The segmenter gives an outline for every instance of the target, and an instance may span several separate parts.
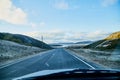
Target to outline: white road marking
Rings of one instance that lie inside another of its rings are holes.
[[[96,69],[95,68],[86,62],[81,59],[75,55],[74,55],[69,52],[68,53],[76,58],[84,63],[88,66],[92,68],[92,69]],[[67,51],[66,49],[65,51]]]
[[[46,63],[45,64],[49,67],[49,65],[50,64]]]
[[[52,54],[52,58],[54,55],[56,54]]]
[[[51,61],[49,60],[53,58],[55,54],[51,54],[53,55],[45,62],[45,66],[46,64],[49,68],[50,64],[49,66],[48,61]]]
[[[4,65],[0,65],[0,69],[5,68],[9,66],[13,65],[20,62],[31,58],[36,56],[40,56],[44,54],[45,53],[47,53],[52,51],[54,50],[50,50],[48,51],[40,52],[40,53],[33,55],[31,55],[27,57],[21,58],[15,61],[8,63]]]
[[[52,56],[45,62],[51,61],[49,60],[53,58],[55,54],[52,54]]]

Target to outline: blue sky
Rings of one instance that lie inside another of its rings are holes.
[[[51,43],[52,42],[69,42],[87,40],[96,40],[101,39],[107,36],[112,32],[119,31],[120,29],[120,0],[0,0],[0,32],[4,32],[15,33],[24,34],[39,39],[42,37],[40,36],[44,36],[45,40],[45,42]]]

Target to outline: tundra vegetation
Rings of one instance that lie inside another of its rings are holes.
[[[85,46],[81,46],[83,47],[79,46],[80,47],[76,46],[78,47],[72,46],[67,48],[73,51],[80,56],[92,62],[94,62],[100,64],[105,67],[115,69],[120,69],[120,31],[118,32],[116,32],[112,34],[106,38],[105,39],[94,42]]]

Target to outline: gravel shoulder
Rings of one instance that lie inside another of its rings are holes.
[[[81,56],[87,60],[101,65],[109,69],[120,69],[120,56],[119,52],[115,54],[114,52],[108,51],[100,51],[88,49],[75,49],[69,48],[69,50],[70,50],[76,53],[76,54]]]

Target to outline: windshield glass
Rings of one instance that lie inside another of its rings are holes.
[[[17,77],[36,72],[45,70],[74,69],[84,69],[89,70],[87,69],[98,70],[111,69],[120,70],[120,0],[0,0],[0,79],[10,78],[8,80],[12,78]]]

